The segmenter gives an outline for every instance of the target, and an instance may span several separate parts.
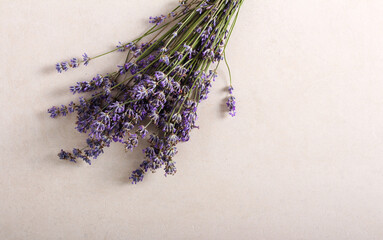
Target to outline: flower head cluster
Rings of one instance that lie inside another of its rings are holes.
[[[85,66],[89,64],[90,59],[86,53],[84,53],[83,56],[83,61],[81,61],[77,58],[73,58],[68,61],[64,61],[56,64],[56,68],[57,72],[62,73],[60,72],[66,71],[70,68],[78,68],[82,62]]]
[[[226,103],[227,106],[229,111],[229,113],[233,118],[236,114],[236,106],[235,97],[233,95],[233,91],[234,89],[231,85],[228,90],[230,95]]]
[[[162,15],[158,17],[150,17],[150,22],[156,25],[143,36],[158,32],[164,27],[170,28],[165,34],[147,43],[137,43],[141,38],[127,44],[119,43],[114,51],[124,52],[128,50],[127,60],[116,68],[115,72],[108,74],[99,74],[89,81],[82,81],[69,88],[73,94],[89,94],[88,98],[80,97],[78,103],[71,103],[67,106],[53,107],[47,110],[51,117],[64,116],[73,112],[77,115],[76,128],[79,132],[87,134],[86,146],[80,150],[76,148],[69,152],[62,150],[58,158],[75,162],[80,159],[91,165],[91,159],[96,159],[113,142],[121,142],[127,151],[133,151],[142,139],[150,144],[143,151],[145,158],[140,165],[130,176],[133,184],[142,181],[146,173],[163,169],[165,176],[175,174],[177,170],[174,159],[178,151],[177,143],[189,141],[191,131],[196,128],[198,104],[207,99],[213,82],[217,78],[216,69],[212,69],[212,65],[221,60],[233,26],[232,22],[244,0],[198,0],[188,1],[184,0],[170,15],[178,24],[161,25],[166,17]],[[79,66],[80,61],[74,58],[69,62],[58,63],[56,67],[59,72],[65,71],[70,67],[74,68]],[[233,88],[229,87],[230,96],[227,104],[231,116],[235,116],[235,99],[232,95]],[[84,53],[82,63],[87,66],[91,58]]]
[[[162,15],[160,16],[154,17],[150,17],[149,23],[152,23],[158,25],[164,22],[166,18],[166,16]]]

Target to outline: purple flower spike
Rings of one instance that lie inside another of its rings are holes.
[[[154,17],[150,17],[149,23],[152,23],[158,25],[162,23],[166,18],[166,16],[162,15],[160,16]]]
[[[125,109],[124,104],[121,103],[117,101],[115,102],[114,103],[110,105],[110,108],[114,110],[117,113],[123,113]]]
[[[137,131],[137,133],[140,137],[141,135],[141,138],[146,138],[144,137],[148,134],[148,130],[142,125],[140,125]]]
[[[234,96],[230,96],[226,104],[228,108],[229,112],[229,113],[233,118],[236,114],[236,108],[235,104],[236,106],[235,98]]]
[[[138,169],[134,171],[133,171],[131,176],[132,177],[128,178],[132,180],[132,184],[136,184],[141,181],[143,180],[144,176],[144,171],[142,169]]]
[[[60,159],[68,159],[69,157],[69,153],[66,152],[62,149],[60,153],[58,155]]]
[[[169,58],[167,55],[162,55],[160,58],[160,62],[165,63],[167,65],[171,64],[170,63]]]
[[[60,115],[60,111],[59,108],[58,108],[54,106],[51,108],[47,110],[49,111],[47,111],[50,115],[51,118],[55,118]]]
[[[62,61],[61,66],[64,71],[67,71],[69,69],[69,65],[68,62],[63,62]]]
[[[87,66],[90,60],[89,56],[85,53],[81,56],[83,56],[83,61],[85,66]]]
[[[229,93],[232,94],[233,94],[233,91],[234,89],[231,85],[228,89]]]
[[[123,142],[125,143],[125,146],[126,150],[130,150],[133,151],[134,148],[137,147],[138,143],[138,139],[136,134],[130,134],[130,136],[127,141]]]
[[[165,74],[164,73],[160,71],[156,71],[155,74],[155,78],[158,80],[163,80],[165,78]]]
[[[79,65],[79,60],[77,58],[73,58],[69,61],[71,62],[70,65],[72,68],[77,68]]]
[[[58,73],[61,73],[63,71],[62,67],[60,63],[57,63],[56,65],[56,69]]]
[[[126,46],[124,46],[120,41],[119,44],[115,47],[119,50],[116,51],[123,52],[126,50]]]

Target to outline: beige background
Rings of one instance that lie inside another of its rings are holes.
[[[148,175],[143,184],[131,185],[128,179],[130,172],[136,168],[142,159],[140,150],[126,154],[121,146],[115,144],[90,167],[82,163],[77,165],[57,160],[56,154],[61,148],[70,149],[75,146],[81,146],[85,137],[74,130],[74,117],[52,121],[45,112],[49,106],[70,102],[73,97],[67,88],[77,81],[88,80],[95,74],[109,71],[124,58],[122,54],[114,54],[91,63],[89,67],[59,75],[54,72],[54,64],[86,52],[92,56],[114,47],[117,42],[132,39],[147,29],[149,16],[168,12],[178,1],[169,0],[57,1],[0,0],[0,102],[1,112],[0,133],[0,239],[26,239],[30,240],[61,239],[230,239],[383,239],[383,0],[296,0],[246,1],[227,53],[232,69],[236,96],[238,100],[238,116],[232,119],[222,112],[228,79],[227,70],[223,67],[209,99],[199,109],[199,130],[194,131],[190,142],[181,145],[176,159],[179,172],[173,177],[164,177],[162,171]]]

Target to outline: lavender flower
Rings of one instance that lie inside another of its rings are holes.
[[[136,169],[138,170],[133,171],[131,176],[130,179],[132,179],[132,184],[136,184],[141,181],[143,180],[144,176],[144,171],[140,169]]]
[[[234,96],[230,96],[228,99],[227,103],[226,104],[229,110],[229,113],[233,118],[236,114],[236,105],[235,107],[236,101],[235,103],[235,98]]]
[[[83,56],[83,61],[85,66],[87,66],[90,60],[89,56],[85,53],[81,56]]]
[[[69,63],[67,62],[60,62],[62,63],[57,63],[56,66],[56,70],[60,73],[63,71],[67,71],[69,68]]]
[[[228,88],[229,94],[231,94],[232,96],[234,88],[231,86]]]
[[[63,69],[60,63],[58,63],[57,62],[56,67],[57,72],[61,73],[63,70]]]
[[[190,56],[188,57],[191,58],[193,53],[193,50],[191,46],[184,44],[184,46],[183,46],[185,50],[185,53]]]
[[[171,64],[170,63],[169,58],[167,55],[162,55],[160,58],[160,62],[165,63],[167,65]]]
[[[138,143],[138,139],[136,134],[131,134],[127,141],[125,141],[125,146],[127,150],[129,150],[133,151],[134,148],[137,147]]]
[[[233,118],[236,114],[236,106],[235,97],[233,95],[233,91],[234,89],[231,84],[228,89],[228,91],[230,95],[226,103],[227,106],[229,111],[229,113]]]
[[[55,106],[51,107],[49,110],[48,108],[48,113],[49,113],[51,118],[55,118],[60,115],[60,110],[56,107]]]
[[[160,71],[156,71],[154,75],[157,80],[163,80],[165,78],[165,74],[164,73]]]
[[[76,162],[76,157],[74,156],[70,153],[66,152],[63,150],[61,150],[61,151],[58,155],[59,158],[63,160],[68,160],[72,162]]]
[[[149,23],[153,23],[157,25],[161,24],[166,18],[166,16],[162,15],[160,16],[154,17],[150,17],[150,19]]]
[[[61,150],[61,151],[58,155],[60,159],[68,159],[69,157],[69,153],[68,153],[63,150]]]
[[[175,17],[177,14],[175,12],[171,12],[170,14],[169,12],[169,17]]]
[[[123,113],[125,109],[125,105],[124,104],[117,101],[115,102],[114,103],[110,105],[110,108],[114,110],[117,113]]]
[[[119,44],[115,47],[119,50],[116,51],[123,52],[127,49],[126,45],[123,45],[120,41]]]
[[[62,104],[60,111],[60,112],[62,116],[66,116],[68,114],[68,110],[67,106],[63,105]]]
[[[69,65],[68,62],[63,62],[62,61],[61,66],[64,71],[67,71],[69,69]]]
[[[68,105],[68,109],[69,113],[73,113],[75,110],[76,105],[73,101]]]
[[[140,137],[141,135],[141,138],[146,138],[144,137],[148,134],[148,130],[142,125],[140,125],[137,131],[137,133]]]
[[[79,65],[79,60],[76,58],[72,58],[70,61],[70,66],[73,68],[77,68]]]

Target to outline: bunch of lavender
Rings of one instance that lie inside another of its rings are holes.
[[[47,109],[50,116],[54,118],[76,112],[77,116],[76,129],[80,132],[88,134],[86,145],[83,149],[76,148],[69,152],[63,150],[58,154],[59,158],[75,162],[80,158],[91,165],[91,158],[95,159],[104,152],[104,147],[109,147],[112,141],[122,143],[127,150],[133,150],[138,144],[139,138],[146,139],[151,145],[143,150],[145,159],[137,170],[133,171],[131,176],[132,184],[143,180],[145,174],[149,171],[153,172],[160,168],[164,169],[165,175],[172,175],[176,173],[175,163],[173,159],[177,151],[176,145],[180,142],[185,142],[189,140],[191,129],[196,128],[197,108],[200,102],[207,99],[212,82],[217,76],[216,71],[221,61],[227,62],[225,56],[225,50],[236,22],[240,8],[245,0],[181,0],[179,6],[166,16],[150,17],[150,22],[154,26],[138,38],[128,43],[119,43],[115,49],[95,57],[89,57],[85,52],[82,59],[75,58],[56,64],[56,68],[59,73],[84,65],[88,65],[92,60],[113,52],[127,52],[126,61],[117,67],[114,72],[105,74],[98,74],[90,81],[79,82],[69,89],[74,94],[91,93],[87,98],[80,97],[78,103],[72,102],[68,105]],[[229,94],[227,105],[230,115],[235,116],[235,100],[230,76]],[[142,40],[151,34],[155,35],[152,39],[146,42]],[[148,128],[152,124],[155,130],[149,133]]]

